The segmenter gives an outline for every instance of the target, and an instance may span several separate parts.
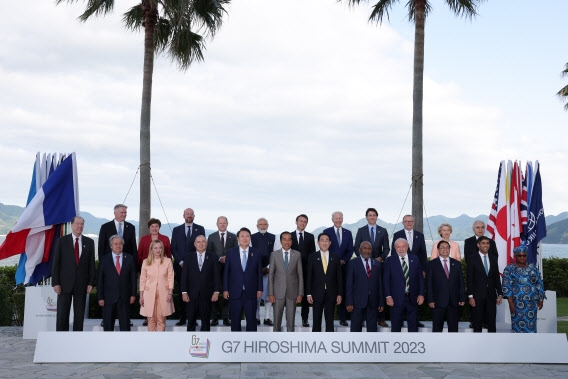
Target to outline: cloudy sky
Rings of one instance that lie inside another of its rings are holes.
[[[166,56],[156,59],[152,105],[152,174],[165,210],[165,214],[154,191],[151,215],[172,222],[181,222],[184,207],[194,207],[197,222],[213,230],[217,215],[228,215],[231,229],[255,225],[257,217],[268,217],[273,233],[293,228],[295,215],[306,212],[310,217],[309,230],[330,223],[331,212],[342,209],[349,224],[360,219],[369,205],[378,209],[380,218],[393,223],[412,208],[410,198],[404,204],[410,186],[413,49],[414,27],[405,19],[405,1],[399,2],[384,25],[368,24],[369,4],[354,9],[333,0],[234,0],[218,36],[208,42],[204,60],[182,73]],[[442,0],[435,0],[426,28],[424,108],[424,200],[427,214],[451,216],[487,214],[490,210],[500,160],[540,160],[546,214],[557,214],[568,209],[565,199],[568,182],[566,132],[568,117],[555,93],[568,82],[559,75],[568,59],[564,29],[568,1],[552,0],[539,5],[529,2],[494,0],[483,3],[474,22],[453,17]],[[77,152],[81,210],[111,219],[113,204],[123,202],[129,205],[129,218],[138,218],[138,178],[125,201],[139,164],[139,128],[142,76],[143,35],[122,29],[121,14],[135,1],[118,1],[113,15],[80,23],[77,19],[85,3],[55,6],[54,1],[3,2],[0,59],[0,175],[0,203],[24,206],[36,152]]]

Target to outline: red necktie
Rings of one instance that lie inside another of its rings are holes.
[[[371,270],[368,262],[368,259],[365,259],[366,265],[366,271],[369,278],[370,278],[371,274]]]
[[[116,257],[116,262],[115,266],[118,274],[119,276],[121,271],[120,261],[120,257],[118,254]]]
[[[74,246],[74,251],[76,263],[77,266],[79,263],[79,248],[78,237],[76,237],[76,240]]]

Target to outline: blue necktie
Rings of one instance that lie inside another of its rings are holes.
[[[371,241],[373,245],[375,241],[375,236],[374,227],[371,227]]]
[[[336,231],[336,235],[338,243],[338,245],[341,245],[341,238],[339,230],[339,227]]]
[[[121,238],[123,235],[122,223],[120,221],[118,224],[118,234]]]
[[[488,270],[487,255],[484,255],[484,266],[486,275],[488,275]]]
[[[241,264],[243,271],[245,271],[247,262],[246,253],[245,249],[244,251],[243,249],[242,254]]]

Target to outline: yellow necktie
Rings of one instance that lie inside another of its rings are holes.
[[[326,254],[324,254],[326,253],[322,254],[322,261],[324,272],[325,273],[327,272],[328,262],[327,264]]]

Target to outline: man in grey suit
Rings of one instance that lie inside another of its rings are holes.
[[[274,304],[274,323],[273,332],[281,332],[282,317],[284,308],[286,306],[286,326],[288,332],[294,332],[296,304],[301,303],[304,292],[303,274],[301,256],[300,252],[291,249],[292,241],[291,233],[287,232],[282,232],[280,238],[282,248],[273,252],[270,256],[268,286],[268,298],[270,302]]]
[[[220,272],[220,276],[222,279],[224,269],[226,252],[229,249],[237,246],[238,244],[236,235],[227,231],[228,223],[227,217],[223,216],[219,216],[216,224],[218,228],[218,231],[210,234],[207,240],[207,250],[216,253],[219,262]],[[223,318],[223,326],[230,326],[229,306],[227,301],[221,295],[218,302],[211,302],[211,326],[217,326],[219,318]]]

